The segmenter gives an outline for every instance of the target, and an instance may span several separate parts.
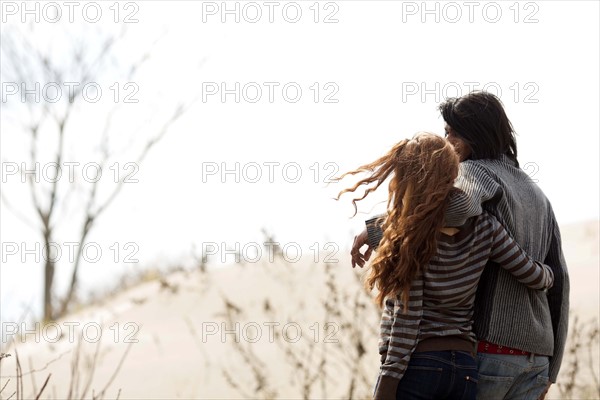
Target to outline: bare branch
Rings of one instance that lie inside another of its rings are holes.
[[[8,199],[5,194],[5,191],[0,191],[0,198],[2,202],[8,210],[9,210],[20,220],[26,225],[35,230],[39,229],[39,227],[35,226],[34,222],[28,219],[24,214],[20,212],[20,210],[14,207],[13,206]]]

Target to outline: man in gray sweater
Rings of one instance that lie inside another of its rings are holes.
[[[446,124],[446,135],[461,157],[460,173],[454,185],[463,191],[453,196],[446,214],[447,227],[461,226],[467,218],[481,214],[483,210],[495,215],[513,237],[532,258],[551,266],[554,276],[554,286],[547,292],[530,290],[497,265],[488,265],[481,278],[475,304],[473,329],[479,341],[478,350],[479,371],[478,398],[515,400],[543,398],[551,384],[556,382],[565,347],[568,325],[569,297],[569,278],[562,250],[560,232],[550,203],[542,191],[519,166],[513,128],[498,97],[486,92],[474,92],[459,98],[449,99],[439,107]],[[352,264],[362,267],[383,236],[380,226],[382,218],[378,216],[366,222],[367,228],[355,238],[352,251]],[[369,246],[364,253],[359,252],[363,245]]]

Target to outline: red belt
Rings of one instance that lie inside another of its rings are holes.
[[[528,356],[532,353],[521,350],[495,344],[483,341],[478,342],[478,347],[477,351],[481,353],[503,354],[508,355],[524,355]]]

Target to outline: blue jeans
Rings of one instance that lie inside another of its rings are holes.
[[[409,400],[446,399],[474,400],[477,392],[477,361],[468,353],[460,351],[434,351],[413,353],[411,357],[405,374],[400,381],[396,395],[396,399]]]
[[[483,353],[478,353],[479,378],[477,398],[483,400],[501,399],[506,400],[536,400],[545,389],[549,381],[549,358],[545,356],[532,355],[528,356],[520,355],[502,355]]]

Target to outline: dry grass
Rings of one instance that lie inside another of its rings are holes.
[[[318,331],[301,336],[298,342],[292,342],[276,331],[273,344],[277,347],[280,358],[275,365],[269,365],[267,359],[254,352],[252,345],[241,340],[232,340],[227,342],[234,356],[233,361],[221,367],[222,373],[228,383],[242,398],[278,398],[277,388],[284,383],[276,380],[276,369],[289,371],[288,380],[297,392],[291,395],[286,392],[286,397],[307,399],[316,398],[338,398],[362,399],[371,398],[377,364],[368,358],[373,339],[377,337],[380,311],[369,293],[362,289],[361,275],[363,270],[353,270],[354,284],[343,286],[340,282],[337,269],[345,266],[327,263],[312,266],[324,269],[326,278],[321,291],[323,295],[316,309],[310,309],[311,315],[319,315],[319,320],[310,319]],[[285,261],[280,253],[276,252],[274,262],[262,265],[267,275],[291,291],[296,284],[290,271],[294,266]],[[230,327],[237,322],[248,320],[251,311],[223,296],[223,311],[220,315]],[[300,302],[294,312],[282,315],[266,294],[261,304],[268,320],[285,324],[293,321],[288,315],[303,316],[304,304]],[[237,368],[251,371],[251,380],[241,381],[235,372]],[[276,242],[273,236],[264,232],[266,242]]]
[[[49,362],[42,368],[36,369],[31,366],[27,372],[23,371],[17,349],[14,347],[16,370],[14,376],[1,376],[7,379],[0,389],[0,399],[13,400],[40,399],[43,394],[48,399],[59,399],[72,400],[89,398],[93,400],[104,400],[110,387],[121,369],[131,347],[131,343],[129,344],[115,368],[112,375],[102,388],[98,391],[91,389],[100,351],[101,340],[98,340],[95,350],[92,355],[85,354],[82,348],[83,337],[80,336],[72,356],[70,381],[67,395],[58,395],[54,386],[52,394],[47,393],[48,384],[51,383],[51,372],[46,376],[39,389],[35,378],[35,374],[48,370],[52,364],[62,358],[64,353]],[[0,376],[2,360],[12,356],[10,353],[0,353]],[[12,380],[15,389],[11,392],[6,392]],[[30,384],[28,388],[25,387],[25,379],[28,375],[30,379]],[[117,390],[116,400],[120,397],[121,389]]]

